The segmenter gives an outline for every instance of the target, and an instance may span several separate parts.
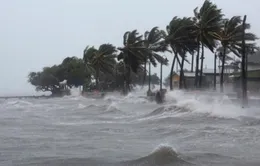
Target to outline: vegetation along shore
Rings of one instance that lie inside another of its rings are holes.
[[[255,34],[250,32],[250,24],[246,22],[246,14],[244,17],[238,16],[234,16],[230,18],[226,18],[222,10],[215,4],[209,0],[205,0],[202,6],[194,8],[194,16],[181,17],[175,16],[169,23],[164,30],[154,27],[147,31],[141,34],[136,30],[128,31],[123,35],[122,45],[117,47],[109,43],[103,44],[96,48],[92,46],[88,46],[84,49],[82,58],[72,57],[67,57],[59,64],[48,67],[44,67],[42,71],[34,72],[29,73],[28,80],[35,87],[37,91],[49,91],[54,95],[58,96],[65,92],[69,93],[69,88],[83,86],[82,92],[86,92],[95,90],[102,91],[109,91],[120,90],[125,94],[130,91],[134,85],[140,85],[149,84],[148,92],[151,92],[151,82],[154,83],[162,84],[162,78],[161,73],[159,77],[155,74],[151,75],[151,66],[160,66],[162,71],[163,65],[171,64],[171,68],[167,84],[169,84],[171,91],[173,87],[174,64],[179,66],[179,80],[178,87],[181,89],[187,89],[187,81],[184,75],[185,64],[191,64],[191,72],[193,72],[193,66],[195,66],[195,77],[193,87],[199,89],[207,88],[203,82],[203,69],[205,56],[204,53],[205,49],[211,50],[212,54],[207,56],[215,56],[215,62],[217,58],[221,61],[220,80],[220,89],[223,93],[225,63],[229,56],[232,52],[238,58],[239,73],[242,79],[241,88],[243,97],[246,98],[247,87],[246,83],[247,63],[247,55],[255,53],[258,49],[255,42],[258,39]],[[173,62],[168,62],[165,52],[169,52],[173,58]],[[213,70],[216,76],[216,64]],[[214,88],[216,88],[216,78],[214,80]],[[188,60],[189,55],[191,57],[191,61]]]

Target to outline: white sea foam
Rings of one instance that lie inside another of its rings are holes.
[[[168,92],[167,95],[168,101],[169,103],[172,99],[173,100],[175,101],[177,106],[185,108],[191,110],[196,113],[206,113],[215,116],[227,118],[236,118],[242,116],[249,116],[248,110],[246,109],[241,108],[241,107],[242,106],[233,104],[228,98],[227,96],[223,95],[215,95],[203,93],[186,93],[182,91],[174,91],[172,92]]]

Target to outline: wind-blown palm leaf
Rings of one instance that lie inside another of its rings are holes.
[[[198,12],[198,7],[194,9],[194,18],[196,30],[197,38],[198,41],[209,49],[213,52],[215,47],[216,47],[216,42],[214,37],[215,36],[211,34],[220,31],[222,26],[223,26],[223,16],[221,9],[218,9],[217,6],[208,0],[205,0],[202,6]]]
[[[174,17],[168,26],[166,27],[168,35],[165,40],[167,44],[168,42],[175,53],[185,52],[194,53],[197,47],[197,43],[195,39],[193,31],[194,31],[194,22],[192,18],[188,18],[186,17],[182,18]],[[179,54],[182,55],[184,54]]]
[[[164,58],[160,55],[155,53],[152,54],[155,59],[159,62],[160,62],[164,65],[168,65],[168,60]]]
[[[216,50],[216,52],[221,53],[223,53],[224,49],[221,45],[220,48],[219,46]],[[231,51],[228,49],[226,49],[226,54],[229,54]]]
[[[85,65],[85,71],[88,73],[94,74],[95,73],[95,69],[90,65]]]
[[[133,72],[137,73],[138,70],[145,59],[145,55],[140,52],[145,49],[143,45],[142,35],[138,35],[140,34],[136,30],[130,31],[128,31],[124,34],[123,39],[123,43],[124,45],[125,46],[117,48],[122,52],[118,55],[118,60],[123,60],[126,65],[130,67]]]
[[[160,55],[156,53],[159,52],[163,52],[167,51],[170,52],[170,51],[167,44],[164,40],[165,36],[166,36],[164,31],[158,29],[158,27],[155,27],[150,30],[152,31],[146,31],[144,37],[145,35],[144,42],[144,47],[147,49],[143,50],[142,49],[142,54],[144,54],[146,58],[146,60],[148,60],[152,63],[152,65],[156,67],[157,66],[157,62],[160,63],[164,63],[162,64],[167,65],[166,61],[165,63],[165,58],[164,58]],[[145,62],[146,63],[147,61],[145,61]]]
[[[97,89],[99,86],[99,80],[100,72],[103,73],[108,73],[113,75],[114,67],[116,63],[115,59],[116,57],[115,52],[116,54],[116,49],[113,45],[109,44],[101,44],[98,50],[93,47],[86,47],[85,51],[84,49],[84,54],[83,58],[86,65],[86,70],[90,72],[95,73]]]
[[[93,46],[91,47],[87,46],[84,50],[83,59],[86,64],[90,63],[90,61],[94,55],[95,52],[97,52],[97,48],[96,50]]]
[[[148,62],[152,64],[152,65],[156,67],[158,62],[159,63],[164,65],[168,65],[168,64],[165,59],[160,55],[156,53],[160,52],[164,52],[166,51],[170,52],[169,48],[168,50],[168,45],[164,40],[166,34],[163,30],[159,30],[159,28],[157,27],[153,27],[150,31],[146,31],[144,34],[144,39],[143,44],[145,49],[140,51],[141,53],[145,58],[143,63],[144,63],[144,71],[143,83],[145,82],[146,74],[146,63]],[[149,76],[150,74],[150,66],[149,68]],[[150,86],[150,81],[149,83],[149,88]]]
[[[243,26],[241,17],[239,16],[235,16],[230,19],[225,19],[224,23],[224,27],[218,32],[213,33],[214,37],[220,41],[224,49],[225,50],[228,49],[233,52],[236,56],[241,57],[242,49],[243,44],[245,44],[246,49],[245,47],[246,52],[253,52],[256,48],[255,44],[253,43],[257,38],[254,34],[246,32],[250,27],[249,23],[244,26]],[[223,91],[223,84],[224,75],[223,77],[224,69],[224,63],[222,63],[222,68],[221,72],[220,83],[221,91]],[[225,55],[226,52],[224,50],[223,54],[222,58],[222,62],[225,62],[226,54]]]
[[[222,29],[218,32],[213,33],[214,37],[220,41],[223,47],[226,47],[236,55],[237,55],[239,58],[242,50],[242,46],[243,32],[242,20],[240,16],[235,16],[230,19],[226,19],[224,25],[223,29]],[[256,44],[251,42],[255,41],[257,39],[258,39],[255,34],[247,32],[245,34],[245,41],[247,41],[246,46],[246,50],[257,50]],[[248,30],[250,28],[250,24],[246,24],[245,29],[246,30]]]
[[[194,33],[195,29],[194,23],[194,19],[187,17],[182,18],[174,17],[166,28],[167,35],[165,39],[165,42],[170,45],[174,54],[174,56],[172,64],[170,74],[172,78],[173,74],[173,70],[175,61],[176,59],[181,68],[181,71],[183,71],[183,66],[185,61],[187,61],[186,57],[186,53],[188,53],[193,54],[195,51],[198,45],[196,39],[196,34]],[[170,79],[170,88],[172,91],[172,79]],[[183,78],[183,72],[181,72],[181,77]],[[182,60],[180,60],[178,56],[181,56]],[[183,79],[179,79],[182,80],[184,80]],[[182,84],[181,82],[180,85]]]
[[[113,68],[116,63],[115,59],[116,57],[115,52],[116,54],[116,49],[113,45],[109,44],[102,44],[96,52],[95,51],[91,60],[91,63],[94,68],[102,69],[101,70],[102,72],[106,72],[113,73]]]

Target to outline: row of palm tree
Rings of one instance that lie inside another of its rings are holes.
[[[227,53],[231,52],[239,58],[242,57],[243,48],[245,47],[246,53],[253,53],[257,48],[254,42],[257,38],[253,33],[247,32],[250,28],[250,24],[244,23],[245,27],[240,16],[234,16],[230,19],[224,18],[222,10],[209,0],[205,0],[203,4],[200,8],[196,7],[194,10],[194,16],[190,17],[174,17],[166,27],[166,31],[161,30],[157,27],[152,28],[150,31],[146,31],[144,35],[140,35],[137,30],[129,31],[126,32],[123,37],[123,46],[117,48],[110,44],[103,44],[97,50],[93,47],[87,47],[84,51],[84,60],[88,70],[93,70],[95,73],[96,85],[99,86],[99,76],[100,72],[112,74],[117,73],[117,65],[123,66],[124,70],[122,75],[125,79],[126,87],[129,91],[131,82],[130,77],[132,72],[136,73],[141,70],[147,71],[147,63],[149,73],[150,75],[151,65],[156,67],[158,63],[162,65],[167,65],[168,62],[162,53],[169,52],[174,55],[170,73],[170,78],[172,78],[175,62],[180,68],[180,76],[179,89],[185,88],[184,67],[185,63],[191,63],[191,69],[193,72],[194,60],[194,55],[196,55],[195,62],[195,79],[194,86],[197,88],[202,88],[202,79],[205,54],[204,56],[205,49],[209,49],[212,53],[212,56],[217,55],[221,55],[222,66],[221,71],[220,85],[221,91],[223,91],[224,73],[225,64]],[[192,62],[188,62],[188,55],[191,55]],[[172,79],[170,79],[170,88],[172,91]],[[145,81],[146,73],[143,79]],[[150,92],[150,85],[148,90]]]
[[[136,73],[142,70],[146,71],[147,62],[149,66],[149,77],[151,74],[151,65],[156,67],[158,63],[165,65],[169,63],[163,56],[158,54],[158,52],[163,52],[168,50],[167,45],[161,43],[164,36],[164,33],[157,28],[159,27],[154,27],[150,31],[146,31],[144,35],[144,40],[142,35],[139,35],[136,30],[129,32],[124,33],[124,43],[123,47],[119,47],[116,49],[116,47],[110,44],[103,44],[97,49],[93,47],[85,47],[84,54],[83,58],[86,65],[86,69],[95,73],[96,85],[97,89],[99,89],[99,78],[100,72],[115,75],[121,74],[125,79],[126,88],[128,91],[132,89],[130,88],[131,80],[131,72]],[[117,70],[123,66],[123,72],[124,73],[120,73],[122,70]],[[117,49],[121,52],[117,55]],[[145,80],[146,73],[144,73],[144,82]],[[150,78],[149,80],[149,91],[150,89]]]

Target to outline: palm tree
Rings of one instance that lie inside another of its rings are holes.
[[[116,84],[116,87],[124,87],[124,86],[126,79],[126,73],[125,68],[126,68],[124,63],[123,61],[119,61],[115,66],[114,70],[115,76],[116,82],[115,80]]]
[[[146,71],[146,64],[148,60],[149,62],[149,85],[148,92],[152,91],[151,90],[150,87],[151,81],[150,76],[151,78],[151,64],[155,67],[157,66],[157,62],[161,64],[166,65],[168,64],[166,60],[162,56],[158,54],[158,52],[162,52],[169,51],[170,53],[170,50],[168,50],[168,45],[164,43],[163,39],[165,38],[165,32],[158,29],[158,27],[155,27],[150,30],[152,31],[146,31],[144,35],[144,50],[141,50],[142,54],[145,54],[144,69]],[[144,79],[143,83],[145,80],[146,72],[144,74]]]
[[[217,77],[216,69],[217,65],[216,67],[217,59],[217,54],[215,51],[214,58],[214,90],[216,90],[216,75]]]
[[[242,21],[242,20],[240,16],[234,16],[230,19],[226,19],[224,23],[224,27],[218,32],[212,33],[213,36],[220,41],[223,48],[222,57],[222,62],[220,82],[220,86],[221,92],[223,92],[224,70],[226,58],[227,51],[229,50],[239,57],[241,57],[243,36],[244,36],[245,42],[251,42],[256,40],[257,39],[256,35],[253,34],[248,32],[243,35],[243,31],[250,29],[250,24],[246,24],[243,28]],[[246,43],[245,48],[246,46],[246,50],[251,50],[256,49],[256,47],[254,43]]]
[[[246,49],[245,36],[245,32],[246,20],[247,16],[245,14],[242,25],[243,29],[242,36],[242,58],[241,69],[242,85],[242,90],[243,100],[243,104],[244,106],[248,104],[247,91],[247,72],[246,74],[247,70],[247,66],[246,61],[247,61],[246,56]]]
[[[162,78],[163,66],[163,62],[161,62],[160,67],[160,91],[162,91],[162,86],[163,82],[162,84]],[[167,63],[166,65],[168,65],[168,59],[166,57],[165,59],[165,63]]]
[[[132,31],[128,31],[124,34],[123,39],[123,47],[120,47],[117,49],[121,51],[117,59],[119,60],[123,60],[124,63],[126,68],[127,68],[126,81],[127,90],[130,91],[130,83],[131,71],[135,72],[136,74],[141,67],[141,66],[144,62],[146,58],[145,54],[142,53],[142,50],[144,50],[142,35],[139,35],[139,34],[136,29]]]
[[[195,17],[194,18],[196,30],[197,49],[196,66],[196,75],[195,82],[196,88],[198,85],[198,78],[199,64],[199,60],[200,48],[201,50],[200,76],[199,79],[199,87],[201,87],[202,83],[203,64],[204,60],[204,47],[206,47],[212,52],[214,52],[214,48],[216,47],[216,42],[213,37],[212,33],[220,31],[220,30],[222,26],[222,19],[223,15],[220,8],[218,10],[217,6],[208,0],[205,0],[202,6],[198,12],[198,8],[194,8],[194,13]]]
[[[109,44],[101,44],[98,50],[93,47],[88,47],[84,50],[84,54],[83,58],[86,65],[89,70],[95,70],[96,87],[99,91],[99,80],[100,72],[108,73],[113,74],[114,69],[113,71],[114,66],[116,63],[115,59],[116,57],[116,49],[113,45]]]
[[[194,53],[190,55],[192,56],[191,59],[191,70],[189,71],[193,72],[194,68]]]
[[[183,68],[184,63],[181,63],[178,54],[185,62],[186,54],[187,53],[193,54],[195,50],[197,45],[195,39],[193,31],[194,31],[194,21],[190,18],[185,17],[183,18],[174,17],[166,28],[168,34],[165,40],[166,43],[170,45],[174,54],[174,56],[170,73],[170,87],[171,91],[173,89],[172,85],[172,81],[173,71],[175,61],[176,59],[179,65],[180,65],[181,71],[181,77],[184,77]]]

